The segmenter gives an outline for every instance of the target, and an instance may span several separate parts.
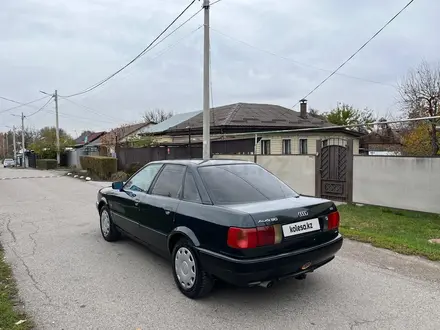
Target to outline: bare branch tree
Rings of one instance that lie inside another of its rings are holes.
[[[155,123],[157,124],[172,117],[174,113],[166,111],[162,109],[157,108],[155,109],[146,111],[143,116],[145,121],[148,122]]]
[[[411,70],[401,83],[399,85],[399,92],[404,111],[408,118],[431,117],[440,115],[440,65],[434,66],[431,65],[424,60],[415,70]],[[440,150],[436,127],[438,120],[432,119],[427,127],[431,139],[432,155],[437,155]]]

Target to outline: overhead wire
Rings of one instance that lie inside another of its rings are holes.
[[[102,117],[106,117],[112,120],[120,121],[121,119],[122,118],[117,118],[107,114],[105,114],[97,110],[85,105],[79,103],[74,101],[70,98],[58,95],[59,98],[64,100],[78,107],[83,108],[98,115]],[[204,26],[202,24],[195,29],[178,40],[176,42],[169,45],[156,54],[155,55],[155,56],[150,58],[150,59],[154,59],[159,57],[182,42],[184,40],[199,30]],[[89,119],[87,120],[91,120],[93,119]]]
[[[59,116],[61,117],[77,119],[86,121],[91,122],[91,121],[96,122],[106,123],[110,124],[114,124],[114,121],[98,119],[91,118],[68,114],[63,112],[58,112]],[[44,111],[48,113],[55,114],[55,111],[53,110],[46,109],[42,111]]]
[[[50,98],[44,105],[34,112],[28,115],[25,115],[26,118],[28,118],[38,113],[44,109],[52,100],[53,97],[50,97]]]
[[[302,66],[321,71],[328,72],[332,72],[332,70],[322,68],[298,61],[294,59],[274,53],[265,49],[263,49],[231,36],[224,33],[216,29],[211,27],[210,29],[216,33],[237,42],[245,45],[258,51],[266,53],[273,56]],[[367,82],[391,87],[395,87],[395,85],[390,84],[372,80],[364,78],[354,76],[341,73],[336,73],[337,75],[349,78]]]
[[[45,96],[29,102],[24,103],[6,98],[4,97],[0,97],[1,98],[8,101],[19,104],[20,105],[11,108],[5,109],[1,111],[0,110],[0,114],[3,113],[17,109],[24,106],[29,106],[32,104],[47,98],[50,96]],[[30,106],[34,108],[36,107]]]
[[[120,118],[116,118],[108,115],[109,114],[104,114],[92,108],[78,103],[73,101],[70,99],[65,97],[59,96],[62,99],[69,102],[74,105],[78,107],[83,108],[92,112],[100,116],[104,116],[114,120],[121,120]]]
[[[410,0],[402,9],[389,20],[371,37],[359,48],[346,60],[339,66],[328,76],[307,94],[301,99],[305,99],[313,93],[327,81],[334,75],[353,58],[364,48],[378,35],[393,21],[406,9],[414,2],[414,0]],[[300,101],[296,101],[298,102],[291,108],[295,108],[298,105]]]
[[[82,91],[72,94],[63,97],[72,97],[90,92],[91,91],[102,85],[115,76],[125,69],[137,60],[152,48],[153,44],[177,21],[195,2],[197,0],[192,0],[188,6],[162,31],[154,40],[135,57],[125,65],[112,74],[106,78]],[[167,36],[161,40],[161,42],[169,36],[176,31],[199,13],[203,8],[197,12],[186,21],[180,25],[180,26]]]

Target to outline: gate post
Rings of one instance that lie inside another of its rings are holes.
[[[349,139],[347,142],[347,166],[346,179],[347,199],[347,203],[350,203],[349,204],[353,202],[353,163],[354,159],[353,144],[353,139]]]
[[[322,140],[320,139],[316,141],[316,145],[315,164],[315,197],[321,197],[321,152]]]

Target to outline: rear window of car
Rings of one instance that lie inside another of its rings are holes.
[[[4,161],[8,162],[12,162],[14,160],[12,159],[5,159]]]
[[[234,204],[249,203],[280,199],[298,196],[296,192],[272,174],[260,166],[252,164],[235,164],[231,165],[207,166],[198,169],[199,173],[207,188],[215,204]]]

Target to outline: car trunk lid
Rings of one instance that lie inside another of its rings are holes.
[[[310,247],[324,243],[334,238],[337,232],[327,230],[328,219],[328,215],[337,211],[335,204],[327,200],[302,196],[284,199],[246,204],[229,205],[225,207],[250,214],[254,220],[256,227],[275,226],[282,235],[281,242],[277,244],[259,247],[250,252],[245,253],[257,256],[286,252],[298,249]]]

